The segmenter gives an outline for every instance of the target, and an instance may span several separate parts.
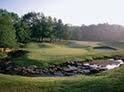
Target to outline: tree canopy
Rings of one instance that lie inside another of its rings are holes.
[[[69,26],[68,24],[64,24],[62,20],[60,19],[54,18],[50,16],[45,16],[43,13],[39,12],[38,13],[34,12],[29,12],[20,17],[19,18],[18,14],[12,12],[8,12],[7,10],[0,9],[0,48],[11,48],[15,47],[17,43],[26,43],[31,41],[40,42],[48,40],[46,41],[50,41],[63,40],[61,39],[68,40],[81,40],[100,41],[123,41],[124,39],[124,35],[123,37],[124,31],[124,27],[119,25],[101,24],[96,25],[92,25],[86,26],[87,25],[77,26]]]
[[[1,14],[0,15],[0,47],[8,48],[6,47],[12,48],[16,46],[16,36],[14,26],[13,28],[11,17],[8,15],[3,13]]]

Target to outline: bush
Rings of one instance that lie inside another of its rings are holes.
[[[28,53],[28,51],[22,50],[14,50],[16,51],[12,51],[8,53],[8,56],[12,58],[16,58],[21,57]]]
[[[90,56],[86,56],[85,59],[85,61],[92,61],[94,59]]]
[[[6,53],[5,53],[0,52],[0,59],[2,59],[8,56],[7,55]]]

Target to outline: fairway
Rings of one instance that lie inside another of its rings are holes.
[[[64,44],[60,45],[56,44],[42,43],[31,43],[27,44],[25,48],[22,49],[26,50],[30,52],[24,56],[19,58],[13,61],[16,61],[14,62],[20,65],[24,65],[25,67],[25,65],[36,64],[40,66],[40,65],[42,66],[46,65],[44,66],[48,66],[50,64],[55,64],[65,62],[69,60],[76,59],[77,59],[83,55],[84,55],[89,51],[85,49],[87,48],[71,48]]]
[[[92,56],[97,57],[108,56],[114,54],[112,53],[115,52],[119,53],[118,52],[119,49],[118,49],[114,51],[107,51],[108,52],[102,51],[104,52],[100,51],[97,51],[93,48],[96,47],[103,46],[99,43],[101,42],[94,42],[78,41],[63,41],[60,43],[61,42],[57,43],[59,42],[53,43],[29,43],[24,46],[24,48],[20,48],[20,49],[28,51],[28,53],[22,57],[21,57],[14,59],[14,61],[17,65],[22,66],[36,65],[40,67],[46,67],[52,64],[58,64],[72,60],[77,60],[92,59]],[[114,53],[115,54],[117,53]]]

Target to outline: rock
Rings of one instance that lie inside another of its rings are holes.
[[[90,68],[90,73],[93,74],[94,73],[98,73],[99,71],[99,69],[93,68],[91,70]]]
[[[65,67],[63,67],[63,71],[67,72],[71,71],[69,68]]]
[[[83,74],[86,73],[82,70],[78,71],[79,74]]]
[[[36,65],[31,65],[27,67],[33,69],[36,68],[38,67]]]
[[[77,70],[77,67],[68,65],[68,68],[72,71]]]
[[[82,63],[76,63],[77,66],[82,66]]]
[[[86,69],[82,71],[86,74],[90,74],[90,70]]]
[[[109,59],[107,60],[114,61],[114,59],[113,59]]]
[[[82,64],[85,66],[89,66],[91,64],[87,63]]]
[[[65,75],[61,72],[55,72],[54,75],[57,76],[63,77]]]
[[[72,76],[76,74],[72,72],[71,73],[67,73],[66,71],[65,76]]]

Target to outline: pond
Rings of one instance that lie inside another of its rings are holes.
[[[105,51],[109,52],[117,50],[116,49],[112,47],[104,46],[100,46],[102,47],[94,47],[94,50],[98,51],[102,51],[107,52]]]

